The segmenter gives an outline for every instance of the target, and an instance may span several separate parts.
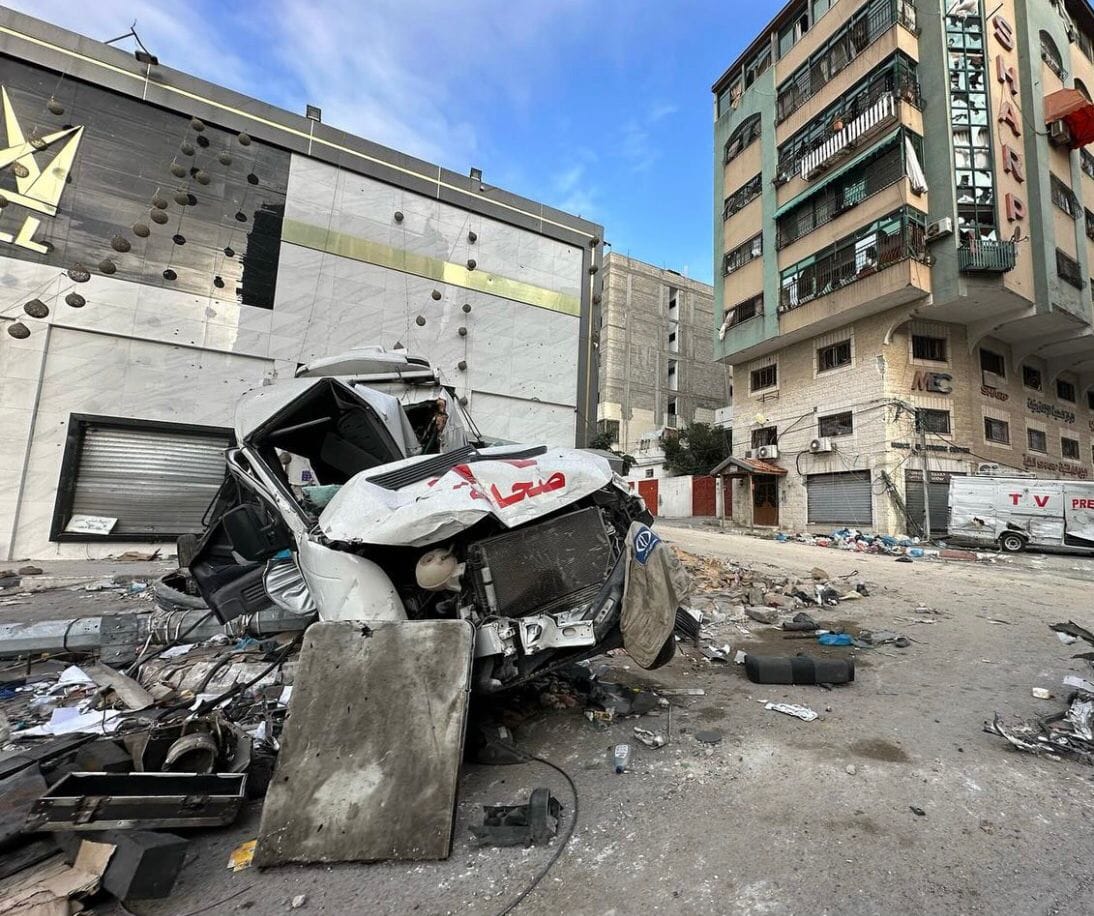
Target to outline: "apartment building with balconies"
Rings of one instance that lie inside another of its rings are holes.
[[[1094,272],[1094,158],[1084,146],[1094,138],[1094,12],[1087,0],[992,0],[796,0],[787,4],[714,85],[715,353],[734,368],[734,512],[740,522],[812,530],[846,526],[898,533],[921,533],[928,501],[932,530],[945,529],[947,484],[952,475],[999,471],[1088,478],[1094,469],[1094,338],[1091,277]]]

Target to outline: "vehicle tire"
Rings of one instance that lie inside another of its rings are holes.
[[[674,635],[670,635],[655,659],[652,665],[646,670],[654,670],[667,664],[674,658],[676,650],[676,640]]]
[[[1026,539],[1019,534],[1011,533],[1004,533],[999,539],[999,545],[1004,552],[1015,553],[1022,551],[1026,545]]]

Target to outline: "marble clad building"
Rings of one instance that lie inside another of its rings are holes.
[[[172,70],[146,55],[135,55],[0,8],[0,77],[3,130],[0,140],[0,412],[4,476],[0,485],[0,552],[5,558],[102,555],[199,529],[202,515],[221,478],[236,400],[246,389],[293,375],[299,364],[361,345],[402,346],[441,369],[486,437],[560,445],[582,445],[595,430],[597,397],[593,303],[599,291],[602,227],[490,186],[487,177],[459,175],[323,125],[318,110],[300,117]],[[118,518],[106,534],[72,531],[74,514]]]

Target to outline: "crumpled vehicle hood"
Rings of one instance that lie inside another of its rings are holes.
[[[554,448],[533,457],[510,457],[481,454],[438,475],[397,489],[388,489],[369,480],[390,471],[391,465],[359,473],[343,486],[319,516],[319,530],[332,541],[391,546],[424,546],[450,538],[490,515],[510,529],[568,506],[610,484],[614,475],[606,459],[579,450]],[[411,465],[410,461],[397,463],[401,466]]]

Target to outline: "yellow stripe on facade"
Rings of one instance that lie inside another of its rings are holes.
[[[306,248],[407,273],[446,284],[476,291],[574,316],[581,315],[580,298],[479,270],[471,270],[463,265],[392,247],[385,244],[292,219],[283,220],[282,241]]]

